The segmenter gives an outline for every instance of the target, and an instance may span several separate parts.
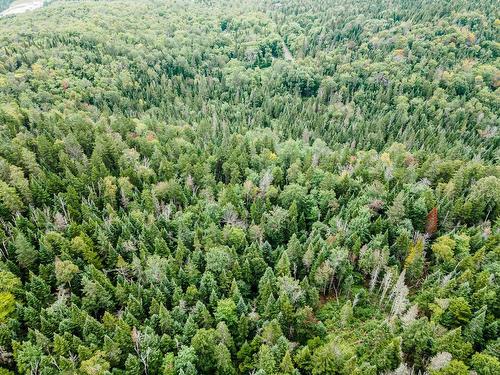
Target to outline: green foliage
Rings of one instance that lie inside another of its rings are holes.
[[[0,270],[0,291],[5,292],[9,292],[18,294],[21,293],[22,285],[22,281],[11,272],[3,270]]]
[[[38,11],[0,19],[0,373],[43,374],[373,374],[417,372],[433,374],[498,374],[500,206],[498,128],[498,5],[491,0],[417,2],[408,0],[171,1],[74,2],[54,0]]]
[[[15,309],[15,299],[13,295],[11,293],[7,292],[0,292],[0,323],[3,323],[6,319]]]
[[[0,180],[0,213],[2,217],[7,218],[11,215],[13,215],[17,212],[21,211],[23,208],[23,204],[15,189],[3,181]]]
[[[472,315],[471,309],[466,299],[462,297],[453,298],[449,301],[449,305],[442,317],[441,321],[445,326],[450,327],[454,327],[465,324],[468,322]]]
[[[434,328],[432,324],[428,322],[426,318],[422,318],[412,323],[408,328],[403,331],[402,349],[406,356],[408,362],[414,364],[416,368],[424,368],[425,361],[435,354],[435,347]]]
[[[313,365],[312,372],[313,375],[339,374],[343,374],[347,372],[348,363],[354,354],[351,348],[344,346],[338,346],[333,343],[323,346],[316,349],[312,357],[312,361]]]
[[[472,356],[471,364],[472,368],[476,371],[478,375],[492,375],[498,373],[500,370],[500,362],[498,358],[492,356],[485,353],[477,353]]]
[[[83,374],[92,375],[102,374],[106,374],[110,368],[110,364],[103,358],[105,353],[101,352],[97,352],[95,355],[81,363],[80,370]]]
[[[432,246],[432,251],[438,260],[448,261],[452,260],[454,255],[455,241],[448,236],[442,236],[436,240],[436,241]]]
[[[238,320],[237,318],[236,303],[231,299],[223,299],[218,301],[217,308],[215,313],[215,317],[218,321],[222,321],[226,323],[229,327],[234,327]]]
[[[16,237],[14,243],[16,255],[17,260],[21,266],[27,269],[31,269],[35,266],[38,256],[37,252],[33,246],[28,240],[24,234],[20,233]]]
[[[468,368],[463,362],[456,360],[451,360],[449,364],[438,370],[431,370],[431,374],[442,375],[465,375],[469,374]]]
[[[79,270],[78,266],[69,261],[70,260],[62,261],[56,258],[54,265],[55,265],[55,275],[58,283],[63,284],[69,283],[78,272]]]
[[[441,337],[436,340],[436,352],[448,352],[452,354],[454,358],[458,359],[463,361],[470,357],[473,352],[473,348],[471,343],[466,341],[461,335],[462,327],[457,328],[447,332]]]

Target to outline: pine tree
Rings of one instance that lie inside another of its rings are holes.
[[[290,268],[291,268],[290,262],[287,251],[286,249],[285,251],[283,251],[279,260],[276,266],[276,276],[290,276],[291,272]]]
[[[274,374],[276,370],[276,362],[270,347],[264,344],[265,345],[261,345],[258,354],[258,361],[257,368],[261,370],[266,374]]]
[[[294,368],[291,356],[289,351],[287,350],[281,362],[280,366],[280,370],[282,374],[290,375],[294,373]]]
[[[475,313],[475,314],[469,322],[467,326],[464,331],[464,337],[470,342],[478,346],[482,346],[483,342],[483,334],[485,323],[487,308],[487,306],[483,306],[479,311]]]
[[[14,242],[16,257],[20,265],[27,269],[33,269],[37,261],[38,257],[38,253],[31,243],[28,240],[24,234],[20,232],[17,235]]]

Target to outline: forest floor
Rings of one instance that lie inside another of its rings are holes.
[[[10,7],[1,13],[0,14],[2,16],[12,15],[19,14],[23,13],[27,11],[31,11],[42,7],[43,5],[43,0],[17,0],[12,3]]]

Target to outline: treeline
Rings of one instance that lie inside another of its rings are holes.
[[[500,177],[498,162],[498,24],[493,1],[353,1],[265,1],[240,4],[234,1],[54,2],[40,12],[0,19],[0,374],[304,374],[467,374],[489,375],[499,373]]]

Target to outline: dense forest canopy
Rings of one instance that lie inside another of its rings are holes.
[[[0,374],[171,374],[272,375],[371,374],[492,375],[500,373],[500,175],[499,158],[500,14],[497,0],[304,0],[258,1],[210,0],[72,1],[54,0],[40,10],[0,18]],[[0,0],[0,11],[11,2]]]

